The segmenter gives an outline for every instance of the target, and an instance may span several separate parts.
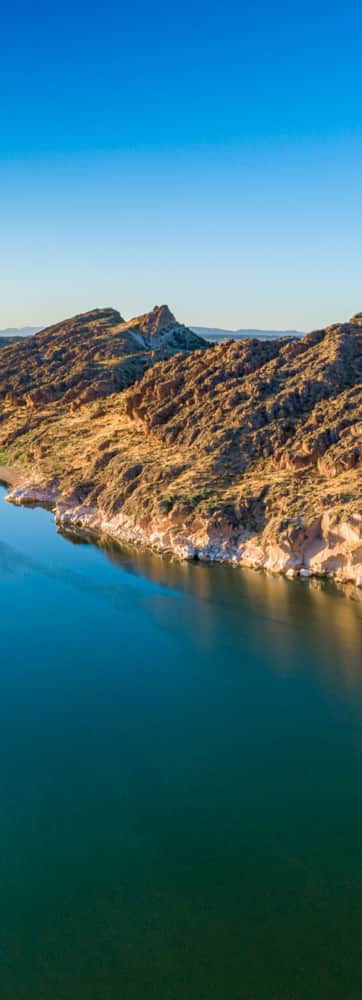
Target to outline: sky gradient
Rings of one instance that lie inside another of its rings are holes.
[[[106,2],[98,7],[65,0],[57,11],[45,3],[14,4],[2,13],[0,76],[1,98],[0,159],[0,327],[28,324],[43,325],[96,306],[113,305],[126,317],[167,301],[180,320],[195,325],[290,327],[306,329],[345,318],[362,309],[362,8],[358,4],[310,3],[249,3],[117,4]]]

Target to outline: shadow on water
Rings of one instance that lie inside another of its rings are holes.
[[[162,628],[177,631],[195,626],[199,642],[210,648],[221,630],[225,648],[243,649],[247,630],[262,635],[264,647],[270,644],[270,656],[267,661],[270,669],[287,674],[294,671],[299,660],[295,653],[298,642],[305,653],[303,658],[328,686],[341,685],[351,692],[360,688],[362,683],[361,658],[361,631],[362,613],[361,594],[353,586],[340,588],[325,580],[317,579],[289,581],[284,577],[227,565],[178,560],[142,547],[122,546],[103,536],[97,537],[95,533],[71,529],[56,532],[52,515],[37,507],[36,514],[40,516],[39,527],[42,534],[50,533],[54,544],[61,538],[79,551],[79,556],[71,566],[62,564],[62,551],[56,551],[57,558],[49,560],[48,549],[39,553],[36,543],[28,553],[18,549],[16,534],[9,534],[10,541],[0,542],[0,571],[11,575],[21,566],[87,594],[99,597],[123,611],[147,606]],[[82,548],[96,552],[121,573],[101,579],[82,559]],[[16,508],[6,505],[12,528],[19,526],[22,516],[32,515],[34,508]],[[183,596],[186,605],[171,601],[176,595]]]
[[[112,564],[131,574],[148,580],[159,587],[181,592],[203,606],[202,616],[199,612],[197,628],[201,629],[207,618],[208,604],[211,618],[217,613],[228,617],[252,620],[269,636],[274,649],[279,637],[283,654],[279,661],[277,656],[270,657],[270,665],[286,672],[293,669],[295,643],[298,638],[310,648],[313,660],[326,682],[340,683],[352,690],[362,685],[361,641],[362,616],[361,593],[352,585],[337,586],[333,582],[317,578],[291,581],[282,576],[223,564],[210,564],[197,561],[181,561],[167,555],[162,555],[144,547],[122,546],[105,537],[98,538],[93,534],[74,530],[61,532],[73,545],[95,544]],[[290,634],[290,658],[284,656]],[[238,641],[234,633],[233,642]],[[241,631],[240,642],[244,639]]]

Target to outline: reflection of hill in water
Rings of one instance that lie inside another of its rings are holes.
[[[177,621],[173,621],[173,611],[168,602],[157,602],[157,614],[166,619],[162,624],[181,627],[185,625],[184,616],[192,615],[195,629],[207,648],[220,639],[220,628],[222,624],[226,658],[229,651],[234,658],[237,650],[244,656],[246,641],[250,646],[250,633],[254,636],[256,648],[259,635],[270,644],[270,665],[272,669],[285,674],[299,669],[318,670],[322,684],[330,688],[343,686],[351,692],[362,688],[361,645],[361,594],[353,587],[344,586],[343,590],[324,580],[287,581],[284,577],[217,564],[181,561],[155,553],[151,550],[127,546],[122,547],[106,539],[101,539],[100,547],[110,561],[130,573],[144,577],[152,582],[191,597],[195,603],[177,606]],[[94,543],[94,536],[72,531],[65,536],[75,544]],[[249,651],[251,656],[258,648]],[[256,626],[251,628],[253,618]]]

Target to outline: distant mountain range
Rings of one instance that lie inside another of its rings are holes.
[[[221,342],[230,339],[254,338],[266,340],[282,337],[300,337],[304,336],[304,332],[295,330],[274,330],[252,329],[242,329],[233,330],[204,327],[190,327],[194,332],[200,336],[211,342]]]

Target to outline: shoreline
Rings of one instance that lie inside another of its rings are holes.
[[[265,542],[261,537],[246,535],[238,539],[201,537],[190,532],[186,535],[179,530],[173,531],[168,521],[160,519],[156,525],[141,526],[125,515],[120,514],[110,519],[97,509],[63,502],[57,491],[40,483],[27,481],[24,472],[11,466],[5,467],[0,465],[0,481],[11,488],[4,499],[18,506],[37,505],[52,511],[57,528],[88,531],[94,535],[95,543],[103,537],[122,546],[126,544],[149,549],[182,560],[221,563],[263,571],[275,575],[282,575],[291,580],[313,578],[329,580],[340,586],[352,585],[359,592],[362,587],[362,569],[360,557],[362,542],[358,528],[349,524],[341,524],[337,544],[331,542],[328,521],[324,524],[321,518],[319,539],[314,533],[299,549],[292,551],[276,540],[272,542]]]

